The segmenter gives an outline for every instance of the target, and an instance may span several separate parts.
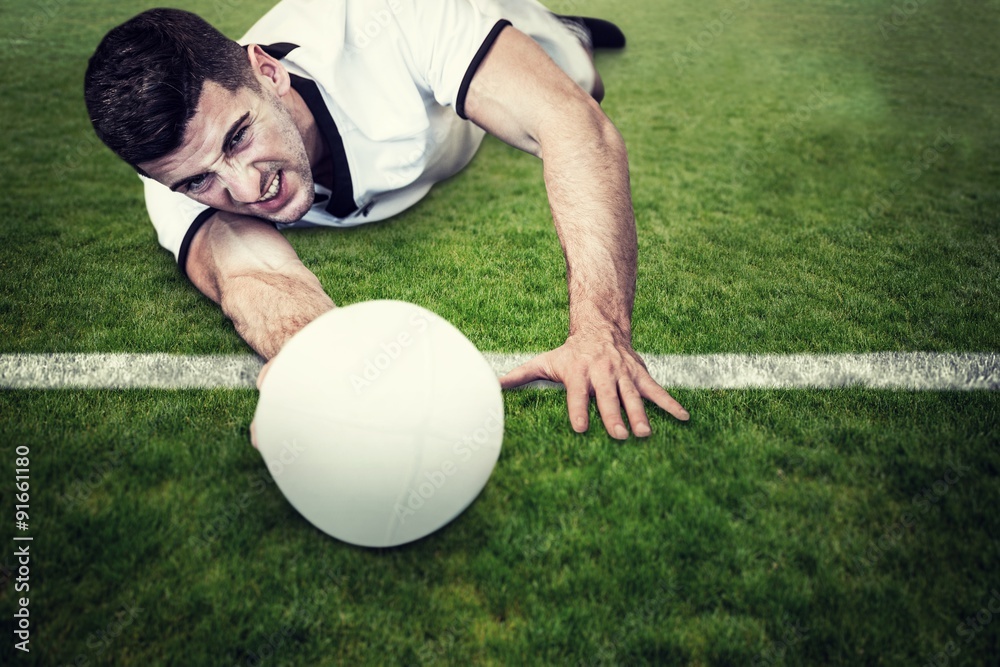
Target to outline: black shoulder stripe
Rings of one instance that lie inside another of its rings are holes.
[[[503,29],[512,23],[505,19],[501,19],[494,26],[478,50],[467,69],[459,89],[456,104],[456,111],[462,119],[468,120],[464,109],[467,92],[473,78],[481,63],[489,52],[493,44]]]

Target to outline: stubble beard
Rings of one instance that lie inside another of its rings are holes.
[[[277,98],[269,95],[268,100],[281,120],[280,127],[282,142],[292,155],[291,160],[282,168],[284,180],[290,173],[297,176],[300,183],[300,189],[293,193],[285,209],[265,218],[271,222],[289,224],[302,219],[310,209],[314,198],[314,182],[311,165],[300,133],[295,124],[290,112]]]

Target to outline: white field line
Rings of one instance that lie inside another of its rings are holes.
[[[1000,390],[1000,353],[879,352],[862,354],[778,355],[647,355],[643,356],[653,377],[665,387],[726,389],[761,388],[772,389],[862,387],[909,390]],[[160,354],[53,353],[49,354],[0,354],[0,389],[114,389],[253,388],[262,360],[254,355],[219,355],[195,356]],[[498,376],[531,358],[533,354],[485,354]],[[527,387],[562,387],[550,382],[534,382]]]

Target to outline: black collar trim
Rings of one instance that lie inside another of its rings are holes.
[[[317,85],[314,81],[294,74],[290,74],[292,86],[302,97],[313,116],[331,153],[333,172],[333,186],[332,195],[325,208],[327,212],[339,219],[347,218],[358,209],[353,192],[353,184],[342,137],[324,101]]]
[[[285,42],[282,42],[269,45],[260,45],[262,49],[270,56],[278,60],[284,59],[292,50],[299,48],[297,44]]]

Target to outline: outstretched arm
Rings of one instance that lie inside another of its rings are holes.
[[[622,137],[595,101],[566,76],[531,39],[511,27],[501,33],[471,82],[464,108],[470,119],[506,142],[541,158],[551,211],[566,261],[570,308],[568,338],[564,345],[531,360],[500,379],[505,389],[537,379],[560,381],[566,386],[569,417],[575,431],[587,431],[590,396],[595,396],[600,414],[608,433],[621,440],[629,435],[620,411],[623,405],[634,433],[644,437],[651,433],[642,399],[649,399],[680,420],[690,416],[647,372],[644,364],[631,345],[631,320],[636,278],[637,244],[629,182],[627,156]]]
[[[318,279],[301,262],[292,246],[271,224],[255,218],[220,212],[216,214],[200,228],[193,239],[186,267],[190,279],[201,292],[220,305],[225,315],[231,319],[239,335],[266,360],[272,358],[291,337],[312,320],[335,307],[332,301],[325,293]]]

